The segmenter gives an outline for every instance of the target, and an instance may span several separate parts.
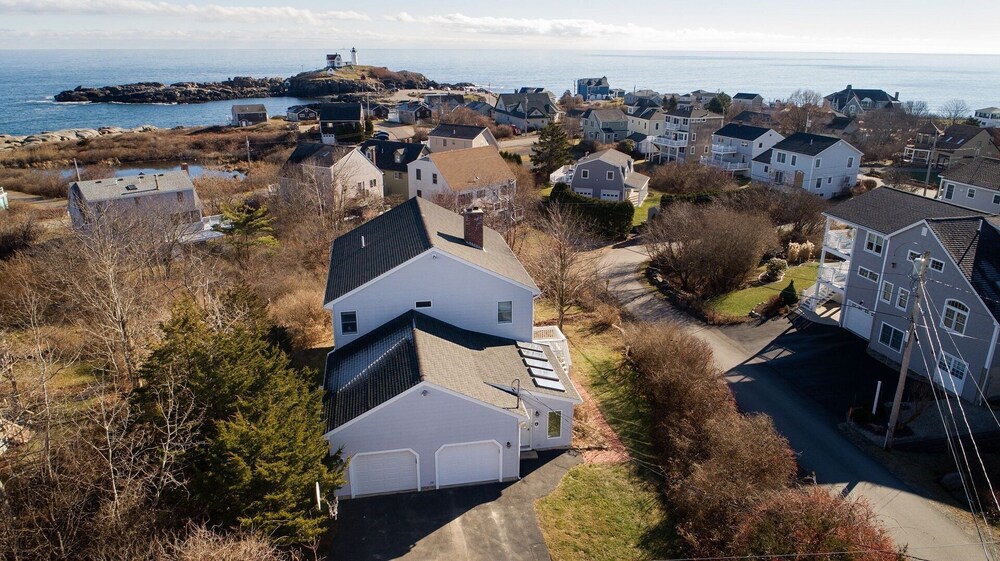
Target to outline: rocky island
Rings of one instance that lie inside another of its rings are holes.
[[[157,82],[144,82],[114,86],[96,87],[79,86],[59,93],[53,98],[58,102],[173,103],[183,104],[252,98],[285,97],[315,98],[363,93],[383,93],[392,89],[417,89],[446,87],[451,85],[437,83],[416,72],[402,71],[392,71],[384,67],[362,66],[340,68],[335,71],[321,70],[304,72],[288,78],[266,78],[236,77],[225,81],[204,83],[182,82],[167,85]],[[455,84],[456,88],[472,84]]]

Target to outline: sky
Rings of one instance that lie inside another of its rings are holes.
[[[905,0],[819,2],[804,0],[716,0],[709,2],[662,0],[655,2],[508,0],[501,2],[371,0],[367,2],[304,0],[0,0],[0,49],[153,48],[201,49],[206,48],[411,48],[734,51],[1000,54],[1000,38],[995,31],[995,22],[1000,21],[1000,0],[959,0],[952,2]]]

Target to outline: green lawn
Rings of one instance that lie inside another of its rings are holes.
[[[813,262],[789,268],[781,281],[758,286],[754,286],[718,297],[708,302],[708,306],[718,312],[733,316],[745,316],[758,304],[778,293],[787,286],[790,280],[794,280],[796,289],[800,291],[810,286],[816,282],[818,270],[818,263]],[[759,272],[764,272],[762,267]]]
[[[640,206],[635,209],[635,213],[633,219],[633,225],[636,226],[640,225],[647,220],[648,209],[654,206],[658,206],[662,195],[660,192],[650,189],[646,198]]]
[[[536,502],[536,510],[551,557],[555,561],[571,560],[596,561],[638,561],[665,557],[668,551],[653,545],[661,541],[656,537],[669,531],[658,493],[642,478],[635,474],[629,465],[606,465],[584,464],[571,469],[554,492]]]

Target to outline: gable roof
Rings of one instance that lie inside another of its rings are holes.
[[[828,148],[841,141],[839,138],[830,136],[813,134],[802,132],[796,132],[774,145],[772,149],[810,156],[814,156],[819,154]]]
[[[544,91],[532,91],[534,92],[521,93],[499,94],[497,103],[503,102],[503,107],[509,108],[504,112],[517,116],[521,116],[525,115],[523,106],[526,102],[528,113],[539,112],[548,115],[553,115],[558,112],[554,104],[553,99],[549,93]],[[519,104],[522,106],[521,110],[513,111],[509,109]]]
[[[143,174],[95,180],[73,182],[70,188],[77,187],[83,198],[88,203],[126,198],[130,198],[161,193],[194,191],[194,187],[188,174],[182,171],[169,171],[155,174]]]
[[[428,136],[451,138],[467,140],[471,140],[481,135],[488,130],[486,127],[472,125],[446,124],[442,123],[429,132]]]
[[[237,104],[232,106],[232,113],[266,113],[267,111],[265,105],[261,104]]]
[[[577,80],[578,85],[593,86],[608,86],[609,84],[608,80],[605,76],[600,78],[581,78]]]
[[[940,241],[962,274],[980,296],[995,319],[1000,320],[1000,235],[992,224],[992,220],[978,217],[950,219],[928,219],[927,224]]]
[[[899,100],[892,96],[885,91],[880,89],[856,89],[849,85],[846,89],[825,96],[824,99],[831,101],[837,101],[841,105],[848,102],[852,97],[856,97],[861,100],[866,99],[870,99],[875,102],[893,102]]]
[[[391,141],[368,140],[360,145],[359,150],[367,157],[370,151],[374,148],[374,163],[380,170],[387,171],[408,172],[407,164],[417,159],[426,152],[426,146],[420,143],[410,143]],[[397,154],[400,158],[397,163]]]
[[[977,157],[957,161],[953,163],[945,170],[940,173],[940,177],[950,180],[988,189],[1000,190],[1000,158]]]
[[[773,151],[772,149],[768,149],[763,152],[756,157],[754,157],[752,161],[766,164],[770,164],[772,156]]]
[[[500,234],[489,228],[484,228],[484,248],[480,250],[464,243],[464,220],[462,216],[434,204],[422,198],[415,197],[333,240],[324,305],[377,278],[409,260],[433,248],[437,249],[474,265],[527,287],[537,293],[537,287]]]
[[[353,147],[316,143],[299,143],[287,160],[285,164],[305,164],[323,167],[331,167],[355,149]]]
[[[615,108],[610,109],[606,108],[590,108],[585,111],[581,117],[582,118],[587,119],[594,118],[602,122],[617,121],[623,121],[627,120],[627,115],[619,109]]]
[[[523,414],[518,408],[520,401],[511,388],[514,379],[522,380],[522,392],[579,400],[579,395],[550,348],[541,344],[543,352],[566,391],[549,390],[533,384],[515,340],[465,330],[411,309],[380,328],[328,354],[324,382],[324,408],[327,432],[376,407],[422,382],[426,381],[492,406]]]
[[[737,123],[730,123],[713,133],[714,135],[743,140],[754,140],[768,133],[772,129]]]
[[[430,159],[443,177],[451,190],[458,193],[481,186],[492,185],[514,181],[515,177],[510,167],[495,147],[490,145],[478,147],[452,150],[430,154],[424,157]]]
[[[615,149],[610,148],[604,150],[598,151],[585,156],[577,161],[577,164],[582,164],[597,160],[603,161],[618,166],[626,166],[631,159],[631,157]]]
[[[889,187],[880,187],[843,202],[824,212],[825,215],[871,230],[884,234],[890,234],[925,219],[934,218],[951,218],[981,216],[985,214],[948,203]]]
[[[746,110],[748,111],[743,111],[734,117],[731,121],[736,122],[755,124],[759,123],[762,124],[769,124],[773,122],[772,118],[769,114]]]
[[[983,133],[986,130],[978,126],[958,124],[953,124],[946,128],[941,134],[936,145],[938,150],[955,150],[964,147],[966,143]]]
[[[677,109],[667,112],[667,115],[676,117],[689,118],[722,118],[723,116],[705,109],[698,109],[691,107],[681,109]]]
[[[732,99],[747,100],[753,100],[759,97],[763,97],[756,93],[747,93],[741,92],[734,95]]]
[[[625,115],[628,117],[645,120],[652,120],[658,118],[665,118],[666,114],[660,107],[655,105],[653,106],[640,109],[630,115]]]
[[[320,121],[340,121],[359,122],[363,120],[363,110],[360,103],[321,103],[319,111]]]

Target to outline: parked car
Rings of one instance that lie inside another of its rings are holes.
[[[390,140],[390,136],[388,132],[384,131],[379,131],[373,134],[373,139],[382,141],[386,141]]]
[[[514,135],[521,135],[522,133],[521,129],[517,126],[515,125],[511,125],[511,128]]]

